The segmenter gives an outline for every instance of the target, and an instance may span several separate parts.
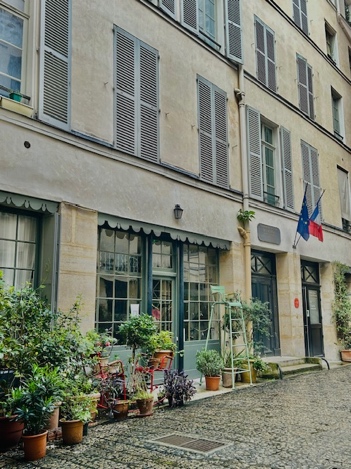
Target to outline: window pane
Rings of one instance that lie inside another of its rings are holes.
[[[17,245],[17,263],[16,267],[21,268],[25,268],[34,270],[35,260],[35,244],[24,243],[18,242]]]
[[[21,11],[24,11],[24,0],[5,0],[6,3]]]
[[[17,215],[9,213],[0,213],[0,238],[11,239],[15,239],[16,235],[16,229]]]
[[[23,270],[16,270],[15,277],[15,285],[14,285],[16,289],[20,289],[26,286],[27,283],[32,283],[33,281],[33,276],[34,272],[33,271]]]
[[[107,230],[103,229],[101,232],[100,237],[100,250],[113,252],[114,250],[114,234],[113,230]]]
[[[22,241],[28,241],[35,242],[36,240],[36,221],[34,218],[30,217],[23,216],[19,216],[18,219],[18,239]]]
[[[1,42],[10,44],[18,48],[22,49],[23,37],[23,20],[20,18],[0,8],[0,40]]]
[[[0,268],[7,267],[15,267],[15,255],[16,243],[13,241],[8,241],[0,240]]]

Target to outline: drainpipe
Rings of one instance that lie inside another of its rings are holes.
[[[234,93],[238,103],[239,109],[240,135],[240,144],[241,152],[240,150],[242,173],[243,203],[242,211],[246,211],[249,210],[249,188],[247,148],[247,130],[246,119],[245,96],[244,70],[242,65],[239,65],[239,89],[234,89]],[[245,288],[244,300],[249,301],[252,295],[251,284],[251,242],[249,221],[245,221],[244,227],[239,226],[238,230],[243,239],[244,253]]]

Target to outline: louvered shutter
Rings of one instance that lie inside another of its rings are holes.
[[[198,7],[197,0],[182,0],[181,3],[182,6],[181,11],[181,24],[184,25],[188,29],[194,32],[198,33]]]
[[[305,142],[301,141],[301,146],[302,162],[303,170],[304,188],[307,184],[307,189],[306,194],[308,211],[309,215],[310,216],[312,212],[312,205],[313,205],[312,201],[311,178],[310,158],[309,153],[309,147]]]
[[[265,38],[265,29],[261,22],[257,18],[255,22],[256,38],[256,49],[257,71],[257,77],[260,82],[266,84],[266,61]]]
[[[212,116],[212,106],[211,87],[208,82],[200,77],[198,77],[198,105],[199,109],[198,113],[199,117],[199,136],[200,158],[200,178],[209,182],[213,182],[213,175],[214,171],[213,164],[213,139]]]
[[[163,10],[172,17],[175,18],[176,12],[176,4],[175,0],[160,0],[160,6],[162,10]]]
[[[293,188],[292,165],[291,142],[291,136],[289,131],[282,126],[280,130],[281,157],[282,157],[283,182],[284,194],[284,208],[294,209],[294,197]]]
[[[308,94],[309,114],[310,118],[314,120],[314,108],[313,89],[312,70],[311,66],[307,65],[307,76]]]
[[[266,43],[267,65],[267,87],[273,91],[276,91],[276,75],[275,52],[275,41],[273,32],[266,28]]]
[[[312,184],[313,202],[313,210],[321,194],[319,175],[318,154],[317,150],[312,147],[310,147],[311,170],[311,174],[312,178],[311,180]],[[319,204],[320,213],[322,218],[321,208],[321,204]]]
[[[43,0],[42,4],[41,25],[40,68],[39,118],[39,119],[64,129],[69,129],[70,119],[70,73],[71,43],[70,37],[71,17],[71,0]]]
[[[300,8],[300,4],[299,0],[293,0],[293,17],[295,24],[301,28],[301,21]]]
[[[261,130],[260,115],[259,111],[249,107],[247,107],[247,117],[248,139],[249,174],[250,192],[250,196],[263,200],[262,162],[261,147]]]
[[[158,133],[159,123],[158,100],[158,54],[156,50],[143,43],[140,43],[140,131],[140,156],[150,161],[158,161]]]
[[[115,28],[115,126],[115,144],[117,149],[137,156],[137,101],[136,90],[137,70],[136,72],[137,48],[136,39],[121,29]]]
[[[214,108],[215,130],[215,147],[216,169],[216,183],[221,186],[226,187],[228,186],[228,156],[227,133],[227,100],[226,93],[214,86]]]
[[[225,0],[226,10],[226,51],[227,57],[239,63],[243,63],[242,36],[241,13],[241,4],[240,0]]]
[[[307,35],[308,33],[308,28],[307,9],[307,4],[306,0],[300,0],[300,4],[301,20],[301,28]]]
[[[338,175],[339,189],[340,200],[341,212],[341,218],[351,221],[350,196],[350,192],[348,174],[347,172],[340,168],[338,168],[337,171]]]
[[[302,111],[308,115],[309,115],[309,102],[307,82],[307,66],[306,62],[303,58],[298,56],[297,59],[298,77],[299,99],[299,106]]]

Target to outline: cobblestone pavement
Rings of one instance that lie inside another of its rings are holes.
[[[82,444],[66,448],[58,443],[48,445],[47,457],[39,461],[31,463],[23,461],[23,452],[19,450],[0,454],[0,468],[10,469],[15,468],[109,469],[128,468],[142,469],[161,468],[208,468],[311,469],[340,469],[351,468],[351,366],[346,366],[326,371],[302,375],[280,381],[272,381],[253,387],[238,389],[232,392],[192,402],[181,408],[171,409],[167,408],[157,409],[152,417],[142,418],[130,418],[124,422],[114,422],[89,428],[89,433]],[[230,444],[207,455],[157,444],[151,440],[171,434],[189,435]]]

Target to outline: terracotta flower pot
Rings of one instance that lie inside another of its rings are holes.
[[[115,420],[120,421],[128,419],[129,401],[127,400],[119,400],[113,407],[113,415]]]
[[[46,432],[36,435],[23,435],[22,437],[24,448],[24,456],[25,460],[30,461],[34,461],[45,457],[46,453],[46,447],[47,437],[48,431],[44,431]]]
[[[47,430],[55,430],[59,425],[59,414],[60,410],[59,405],[60,407],[61,403],[56,403],[55,406],[54,410],[46,427]]]
[[[212,377],[213,376],[205,376],[206,388],[206,390],[212,391],[216,391],[219,390],[220,378],[220,376],[216,376]]]
[[[74,420],[68,421],[61,419],[60,421],[62,429],[62,435],[63,443],[67,445],[72,445],[77,444],[82,442],[83,438],[83,422],[79,420]]]
[[[345,362],[351,362],[351,350],[340,350],[341,360]]]
[[[152,397],[153,398],[143,399],[137,399],[136,402],[138,408],[140,413],[139,413],[138,417],[144,417],[149,416],[153,414],[153,410],[154,398]]]
[[[0,452],[6,451],[12,447],[18,444],[21,438],[24,427],[23,422],[17,421],[14,420],[15,416],[9,417],[0,417]]]
[[[153,358],[160,360],[159,361],[158,369],[163,369],[167,368],[172,358],[169,357],[173,357],[173,353],[172,350],[157,350],[159,351],[155,351],[153,355]]]

